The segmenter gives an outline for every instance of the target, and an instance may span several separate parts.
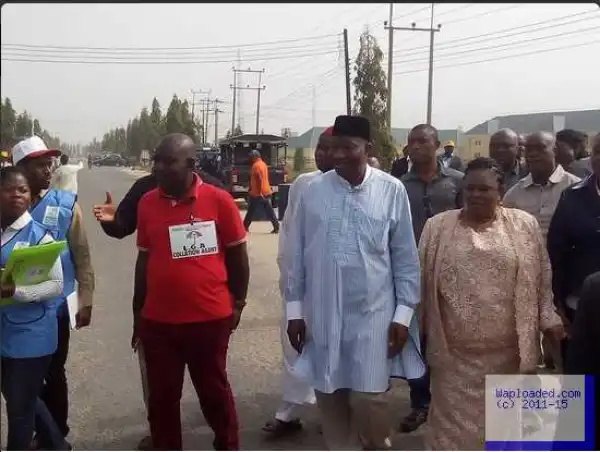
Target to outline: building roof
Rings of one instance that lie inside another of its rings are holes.
[[[315,148],[319,137],[326,129],[328,127],[313,127],[308,130],[302,134],[297,136],[288,138],[288,149],[295,149],[299,148],[304,149],[311,149]]]
[[[286,139],[283,137],[267,134],[247,134],[243,135],[233,137],[221,139],[219,143],[221,144],[240,143],[261,143],[278,144],[282,144],[286,142]]]
[[[509,128],[518,133],[526,134],[542,131],[557,132],[554,129],[554,116],[564,116],[564,128],[575,129],[587,133],[591,133],[600,131],[600,110],[584,110],[580,111],[547,112],[543,113],[521,114],[495,117],[476,126],[466,132],[467,135],[488,135],[488,124],[492,121],[498,121],[497,128]]]
[[[288,148],[293,149],[299,148],[306,149],[315,149],[319,136],[325,131],[327,127],[313,127],[302,134],[298,136],[288,138]],[[457,130],[450,130],[442,129],[438,131],[438,135],[441,142],[452,140],[458,145],[461,141],[462,133]],[[408,135],[411,129],[405,128],[392,128],[392,137],[395,144],[400,145],[406,144]]]
[[[461,144],[461,138],[463,134],[461,131],[454,129],[438,129],[438,139],[442,142],[453,140],[457,146]],[[407,143],[409,134],[411,129],[407,128],[392,128],[392,136],[393,140],[396,145],[404,145]]]

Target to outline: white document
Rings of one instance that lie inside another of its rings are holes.
[[[76,315],[78,311],[78,298],[77,291],[75,291],[66,297],[66,299],[69,316],[71,329],[76,329]]]

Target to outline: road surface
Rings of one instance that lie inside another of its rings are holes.
[[[130,349],[131,321],[131,305],[135,251],[135,237],[130,237],[120,241],[107,237],[96,223],[91,211],[93,204],[104,200],[106,189],[111,192],[115,201],[120,200],[138,175],[115,168],[96,168],[91,171],[84,169],[79,174],[79,197],[90,242],[96,280],[92,328],[76,332],[72,336],[68,368],[71,398],[70,440],[77,450],[132,450],[147,430],[137,359]],[[322,450],[324,445],[318,430],[317,412],[314,407],[304,408],[306,433],[290,441],[273,443],[264,440],[260,427],[273,415],[281,395],[280,373],[281,357],[278,326],[281,310],[281,300],[278,292],[276,263],[277,236],[270,234],[271,226],[267,221],[252,224],[249,242],[251,265],[251,283],[247,307],[238,330],[232,337],[228,362],[230,379],[235,394],[240,423],[242,448],[250,450]],[[188,450],[211,450],[212,435],[203,418],[191,384],[186,377],[182,405],[182,418],[184,434],[184,448]],[[392,410],[396,424],[409,408],[405,382],[394,383]],[[423,448],[420,434],[396,435],[394,448],[402,450],[415,450]],[[3,415],[2,443],[5,444],[5,419]]]

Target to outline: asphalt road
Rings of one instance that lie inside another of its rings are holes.
[[[111,192],[115,201],[120,200],[131,185],[137,175],[115,168],[97,168],[91,171],[84,169],[79,174],[79,197],[90,242],[96,277],[96,289],[92,327],[72,334],[68,370],[71,399],[70,425],[71,429],[70,440],[78,450],[131,450],[147,431],[137,358],[130,349],[131,321],[131,302],[135,253],[135,237],[130,237],[120,241],[107,237],[97,224],[91,212],[93,203],[103,202],[106,189]],[[281,302],[277,285],[278,272],[275,262],[278,237],[270,234],[270,223],[259,222],[252,225],[249,243],[251,262],[251,282],[248,304],[238,331],[232,337],[228,363],[230,379],[235,394],[240,423],[242,448],[249,450],[323,450],[324,444],[318,432],[317,410],[313,407],[304,408],[305,433],[289,441],[273,443],[264,440],[260,427],[272,416],[281,398],[280,368],[281,352],[278,327],[281,311]],[[181,406],[185,450],[211,450],[212,435],[204,420],[191,384],[186,378]],[[403,382],[394,383],[392,409],[396,424],[408,409],[407,387]],[[394,447],[400,450],[417,450],[423,448],[419,433],[408,435],[396,435]],[[3,415],[1,443],[5,443],[5,419]]]

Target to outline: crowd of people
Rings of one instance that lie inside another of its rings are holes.
[[[266,207],[279,239],[278,263],[282,298],[281,339],[284,354],[282,403],[263,431],[272,440],[301,433],[300,406],[316,404],[328,450],[391,450],[394,431],[411,432],[423,425],[426,449],[480,450],[484,448],[486,374],[529,374],[543,364],[564,373],[600,375],[600,135],[594,138],[590,156],[586,152],[586,135],[569,129],[555,135],[542,131],[523,136],[508,129],[498,130],[490,139],[490,157],[479,157],[465,164],[454,152],[454,142],[440,144],[436,128],[423,124],[411,129],[402,157],[393,162],[391,174],[382,171],[373,153],[370,122],[363,117],[341,116],[320,137],[315,152],[316,171],[298,176],[292,185],[281,227],[270,207],[268,173],[258,151],[251,153],[250,205]],[[150,434],[141,440],[138,449],[182,450],[180,408],[184,371],[187,366],[205,418],[214,433],[214,450],[240,450],[239,430],[234,398],[225,368],[230,337],[239,324],[246,302],[250,273],[246,240],[253,212],[243,220],[234,201],[217,180],[195,168],[195,143],[184,134],[165,135],[154,152],[152,173],[137,180],[117,207],[107,191],[105,202],[92,208],[104,232],[115,239],[137,233],[131,348],[138,354]],[[90,326],[95,276],[75,192],[52,187],[52,159],[60,155],[34,136],[18,143],[12,151],[13,167],[3,168],[0,186],[3,268],[14,248],[64,240],[68,245],[44,282],[31,286],[16,286],[10,277],[2,281],[1,328],[2,389],[8,416],[8,450],[68,450],[68,393],[65,373],[70,329]],[[392,417],[388,407],[391,382],[395,377],[409,381],[411,410],[402,420]]]

